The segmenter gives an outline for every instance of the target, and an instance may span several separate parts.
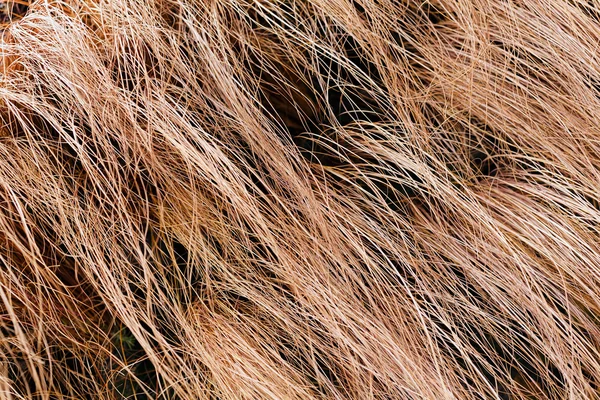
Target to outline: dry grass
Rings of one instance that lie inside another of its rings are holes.
[[[600,4],[597,0],[248,0],[41,0],[4,6],[0,89],[0,399],[600,399]]]

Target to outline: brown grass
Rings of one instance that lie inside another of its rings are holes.
[[[0,399],[599,399],[600,391],[600,4],[595,0],[259,0],[40,0],[7,5],[20,12],[2,20],[0,107]]]

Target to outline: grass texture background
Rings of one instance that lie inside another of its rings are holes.
[[[22,0],[2,2],[0,65],[0,399],[340,399],[599,399],[600,391],[600,3],[596,0]]]

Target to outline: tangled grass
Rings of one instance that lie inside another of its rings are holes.
[[[0,88],[0,399],[599,399],[600,393],[600,4],[594,0],[40,0],[3,3]]]

